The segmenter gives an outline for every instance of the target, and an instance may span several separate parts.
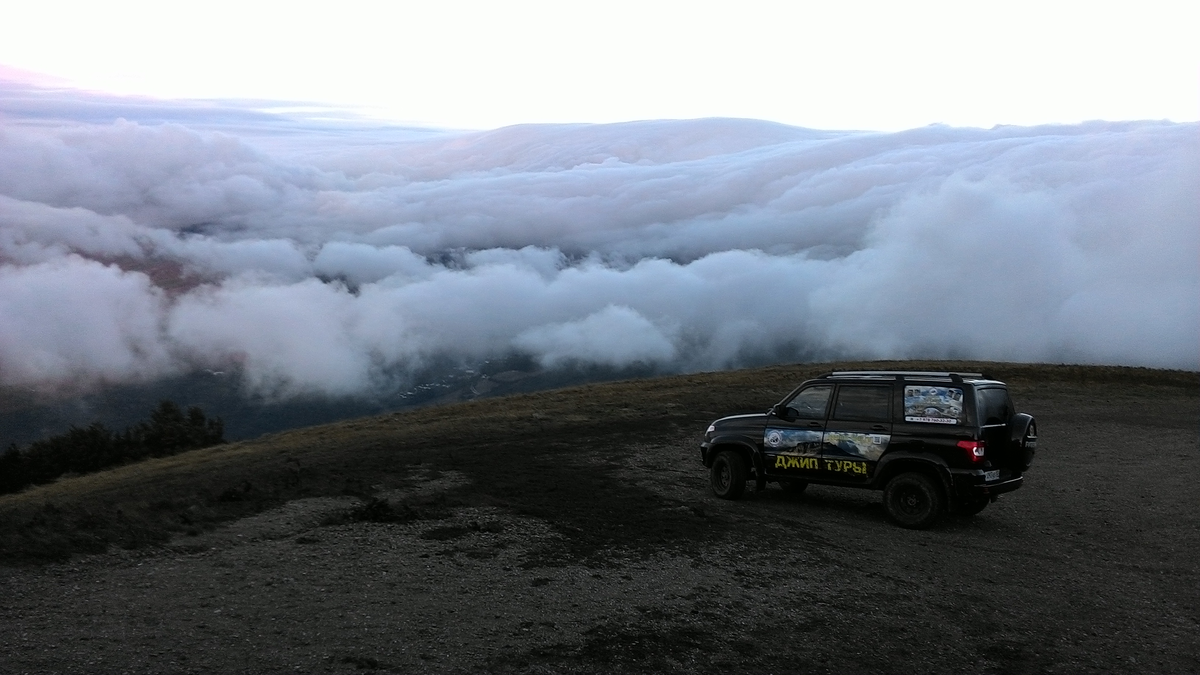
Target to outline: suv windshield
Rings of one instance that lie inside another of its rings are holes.
[[[807,388],[798,393],[787,405],[793,416],[800,419],[824,419],[832,387],[828,386],[817,386]]]

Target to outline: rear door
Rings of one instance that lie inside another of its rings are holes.
[[[1017,457],[1010,437],[1011,431],[1009,423],[1014,413],[1013,406],[1006,388],[982,386],[975,391],[976,415],[982,438],[986,445],[986,456],[993,465],[1019,471],[1022,458]]]
[[[893,383],[875,384],[839,383],[823,437],[821,460],[824,479],[853,483],[866,482],[873,475],[876,464],[890,442],[892,430],[892,405]]]
[[[818,477],[823,473],[820,460],[822,440],[826,422],[826,418],[833,389],[833,384],[820,384],[801,389],[785,406],[786,417],[771,416],[765,429],[763,441],[763,457],[766,474],[778,479],[791,480],[806,480]]]

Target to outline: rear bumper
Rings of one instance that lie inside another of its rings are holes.
[[[1015,490],[1021,487],[1023,483],[1023,475],[1002,475],[999,480],[985,482],[982,472],[974,471],[953,474],[955,492],[959,498],[972,500],[988,498],[989,499],[1001,494]]]

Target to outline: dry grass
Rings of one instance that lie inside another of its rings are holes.
[[[301,497],[352,495],[363,499],[408,484],[414,465],[464,472],[484,487],[454,497],[464,504],[489,504],[546,517],[565,531],[580,532],[580,525],[595,517],[594,504],[645,498],[618,478],[615,466],[583,470],[564,459],[580,448],[600,457],[620,457],[637,445],[700,435],[706,423],[721,415],[764,410],[802,380],[832,369],[875,368],[983,371],[1010,383],[1017,397],[1059,387],[1119,384],[1123,390],[1166,387],[1193,397],[1200,393],[1197,373],[1133,368],[967,362],[859,362],[831,364],[806,364],[609,383],[435,407],[296,430],[152,460],[82,477],[71,477],[13,495],[0,496],[0,563],[13,564],[61,560],[74,554],[103,551],[110,546],[133,548],[161,543],[179,533],[195,534]],[[602,533],[574,538],[577,554],[607,544]],[[695,535],[681,521],[673,536],[681,543]],[[558,485],[593,500],[564,500]],[[644,535],[659,540],[661,532],[648,530]],[[635,510],[618,517],[638,518]]]

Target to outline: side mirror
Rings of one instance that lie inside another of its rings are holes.
[[[792,410],[781,403],[777,403],[768,412],[768,414],[788,421],[792,421],[797,418],[793,410]]]

